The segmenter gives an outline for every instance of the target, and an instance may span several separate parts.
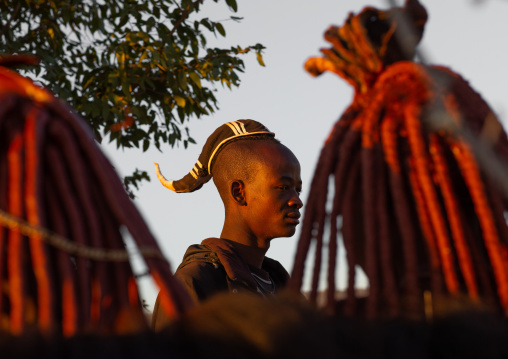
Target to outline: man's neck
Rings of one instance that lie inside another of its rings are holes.
[[[228,241],[234,249],[238,256],[249,265],[257,268],[261,268],[266,253],[269,248],[259,248],[261,247],[241,243],[233,239],[221,235],[221,239]]]
[[[260,268],[270,244],[270,240],[258,237],[248,230],[248,226],[244,222],[242,216],[234,213],[233,214],[225,212],[226,214],[223,228],[220,237],[234,243],[235,250],[242,259],[248,264],[255,267]]]

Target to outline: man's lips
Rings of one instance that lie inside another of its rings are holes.
[[[286,218],[287,221],[293,224],[298,224],[300,223],[299,219],[301,215],[300,214],[299,212],[291,212],[287,214],[285,218]]]

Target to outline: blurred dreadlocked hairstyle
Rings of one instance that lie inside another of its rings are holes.
[[[357,16],[350,15],[342,27],[329,27],[324,36],[334,47],[321,50],[324,56],[307,60],[306,68],[313,76],[328,71],[335,72],[355,87],[355,96],[353,102],[335,125],[321,152],[308,200],[292,276],[292,288],[301,289],[305,261],[311,244],[315,241],[316,251],[312,282],[311,300],[315,303],[321,268],[324,230],[329,220],[327,310],[336,312],[335,290],[338,242],[338,218],[342,219],[342,236],[346,252],[348,268],[348,288],[343,313],[352,315],[356,312],[355,283],[355,265],[362,265],[369,279],[369,295],[366,301],[365,313],[366,317],[407,315],[416,318],[424,316],[424,293],[430,293],[434,304],[445,295],[467,296],[472,300],[504,313],[508,313],[508,231],[503,213],[507,206],[499,188],[479,165],[469,139],[479,140],[506,163],[508,159],[508,140],[499,123],[488,106],[459,75],[444,67],[411,63],[428,15],[418,0],[407,0],[404,8],[395,8],[388,11],[366,8]],[[334,183],[333,204],[330,215],[326,211],[329,178],[332,174]],[[405,32],[399,30],[404,19],[413,25],[415,31]]]
[[[172,278],[170,268],[148,228],[128,196],[113,168],[97,146],[90,131],[71,109],[31,82],[4,67],[0,68],[0,328],[18,335],[35,326],[44,333],[61,332],[67,336],[90,330],[99,330],[103,333],[117,333],[127,330],[147,329],[135,281],[121,232],[122,227],[127,228],[144,258],[152,276],[161,289],[162,305],[169,316],[177,316],[187,305],[187,299]],[[4,62],[16,64],[16,60],[11,57]]]

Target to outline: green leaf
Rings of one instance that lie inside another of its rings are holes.
[[[150,17],[147,22],[146,24],[147,28],[148,32],[149,31],[153,28],[155,27],[156,23],[155,19],[152,17]]]
[[[189,74],[189,76],[196,85],[200,88],[201,88],[201,81],[200,77],[197,73],[193,72]]]
[[[213,27],[211,23],[208,18],[205,18],[201,20],[201,24],[203,24],[208,30],[213,31]]]
[[[107,121],[110,114],[109,108],[106,103],[105,105],[103,102],[102,107],[102,117],[104,121]]]
[[[226,0],[227,5],[235,12],[237,12],[238,9],[237,6],[236,0]]]
[[[215,27],[220,34],[224,37],[226,36],[226,33],[224,28],[221,23],[215,23]]]
[[[187,82],[186,73],[184,71],[180,71],[179,74],[179,80],[180,88],[184,90],[185,92],[188,88],[187,86]]]

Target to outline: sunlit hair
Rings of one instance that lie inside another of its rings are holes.
[[[348,79],[355,88],[355,99],[335,125],[322,150],[312,183],[306,209],[292,277],[292,288],[301,289],[305,260],[313,241],[316,249],[312,281],[311,301],[315,302],[320,279],[325,229],[329,229],[327,268],[327,310],[332,313],[359,314],[355,292],[355,266],[361,265],[369,278],[369,292],[364,313],[368,317],[406,315],[419,318],[446,297],[468,297],[470,301],[504,313],[508,312],[508,231],[504,215],[507,203],[498,185],[488,177],[475,156],[471,140],[478,142],[506,163],[508,159],[508,140],[499,122],[483,99],[458,75],[443,67],[423,65],[408,61],[383,62],[385,58],[404,58],[396,55],[373,57],[380,65],[362,75],[362,62],[367,54],[378,54],[381,50],[369,36],[375,36],[377,43],[390,43],[397,15],[402,13],[422,31],[426,16],[425,11],[418,2],[409,0],[404,8],[385,11],[369,8],[356,16],[351,15],[344,27],[331,27],[325,35],[334,48],[323,50],[324,58],[312,59],[305,65],[314,75],[330,70]],[[346,252],[348,273],[347,296],[342,306],[337,306],[335,298],[339,229]],[[331,200],[331,212],[326,212],[327,202]],[[366,31],[367,27],[379,32]]]
[[[168,315],[175,317],[188,306],[187,298],[173,278],[168,264],[144,221],[129,198],[112,166],[100,150],[84,121],[67,106],[28,80],[0,66],[0,288],[0,328],[14,334],[21,334],[36,328],[45,333],[60,333],[69,336],[84,332],[121,333],[148,329],[133,272],[129,262],[130,255],[126,250],[124,230],[129,231],[154,280],[161,288],[162,304]]]

